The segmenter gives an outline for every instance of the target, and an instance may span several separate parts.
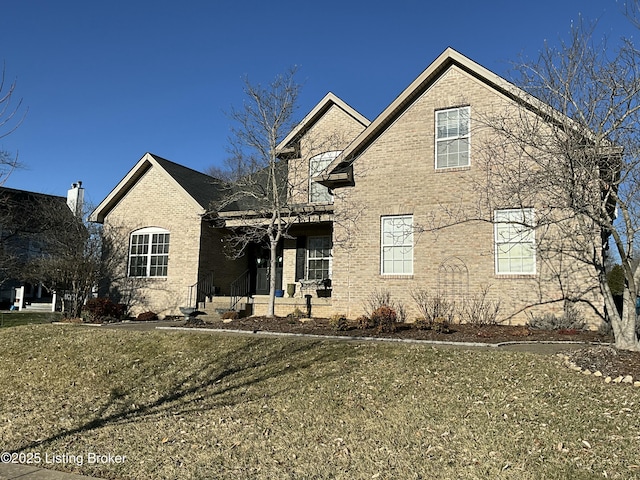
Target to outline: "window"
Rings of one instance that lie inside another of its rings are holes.
[[[528,208],[524,209],[516,209],[498,210],[494,212],[495,231],[496,273],[501,274],[530,274],[535,273],[535,242],[534,231],[532,227],[533,221],[533,209]]]
[[[312,178],[318,175],[329,166],[329,165],[342,151],[331,151],[312,157],[309,161],[309,176],[310,180],[309,189],[309,203],[332,203],[333,198],[328,188],[314,181]]]
[[[169,242],[170,235],[167,230],[156,228],[145,228],[136,231],[131,234],[130,243],[128,272],[130,277],[166,277],[168,264]]]
[[[469,151],[470,109],[470,106],[444,110],[436,112],[436,168],[464,167],[470,165]]]
[[[389,216],[381,218],[381,273],[395,275],[409,275],[413,274],[413,215],[407,215],[405,216]]]
[[[331,236],[320,236],[316,237],[308,237],[307,260],[307,280],[321,280],[331,278]]]

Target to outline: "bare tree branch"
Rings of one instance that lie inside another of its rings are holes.
[[[15,131],[23,122],[28,110],[28,109],[21,113],[22,99],[17,100],[14,98],[16,86],[16,80],[7,85],[5,76],[6,72],[5,66],[3,65],[0,81],[0,139],[9,135]],[[18,154],[13,154],[4,150],[0,150],[0,185],[3,185],[12,172],[21,166],[18,160]]]
[[[640,291],[640,271],[635,260],[640,229],[640,53],[630,40],[624,40],[613,50],[605,40],[596,43],[593,35],[595,26],[580,22],[571,29],[571,37],[556,48],[546,45],[537,60],[516,65],[516,85],[543,102],[534,108],[523,103],[518,109],[509,106],[482,119],[479,127],[489,129],[495,137],[482,154],[486,171],[486,198],[490,209],[515,204],[522,208],[536,206],[536,220],[530,227],[536,230],[537,255],[541,261],[571,258],[590,268],[598,276],[594,280],[604,297],[608,318],[612,325],[618,348],[640,350],[636,329],[635,301]],[[625,275],[624,308],[620,315],[616,309],[606,278],[606,265],[611,254],[619,259]],[[564,283],[565,294],[578,296],[582,287],[577,286],[572,293]],[[569,283],[571,279],[558,277],[560,281]],[[614,252],[607,250],[610,243]]]

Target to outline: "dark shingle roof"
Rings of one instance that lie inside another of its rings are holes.
[[[213,177],[168,160],[153,154],[150,154],[167,173],[180,184],[189,195],[205,209],[209,209],[210,204],[220,200],[224,186],[223,182]]]
[[[41,233],[52,228],[57,228],[66,221],[72,221],[75,217],[67,205],[67,199],[64,197],[4,187],[0,187],[0,228],[6,231],[28,233]]]
[[[270,186],[269,166],[259,170],[237,184],[232,184],[228,190],[220,189],[221,195],[229,195],[235,200],[220,209],[220,212],[257,211],[266,209],[269,210],[272,206],[272,196],[269,194]],[[288,164],[287,160],[279,160],[275,165],[275,170],[277,186],[279,190],[280,198],[286,203],[287,194]]]

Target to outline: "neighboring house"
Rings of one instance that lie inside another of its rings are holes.
[[[557,258],[557,264],[546,264],[536,257],[536,233],[516,226],[536,214],[537,204],[522,209],[515,205],[501,205],[489,213],[490,221],[472,220],[483,200],[481,159],[483,148],[491,138],[473,123],[498,107],[508,107],[519,93],[515,87],[452,49],[447,49],[384,110],[372,123],[334,95],[329,93],[278,146],[280,160],[286,163],[291,206],[301,212],[298,223],[292,226],[282,244],[276,276],[279,289],[296,284],[295,298],[277,299],[276,314],[285,316],[297,306],[304,311],[309,293],[314,315],[344,314],[351,319],[363,313],[365,302],[375,292],[389,292],[394,300],[404,305],[411,321],[418,314],[411,293],[421,290],[455,301],[486,295],[486,299],[501,302],[501,320],[524,324],[527,312],[561,314],[567,300],[584,300],[591,305],[581,311],[593,327],[599,323],[603,303],[593,273],[567,257]],[[222,253],[226,228],[242,226],[247,208],[238,204],[217,213],[217,223],[208,224],[206,212],[223,193],[222,182],[147,153],[92,214],[92,220],[122,226],[129,236],[128,277],[146,278],[144,294],[148,307],[162,314],[178,314],[177,307],[189,305],[189,288],[211,275],[218,295],[247,295],[255,313],[264,313],[269,273],[267,269],[268,252],[257,244],[238,260],[227,260]],[[518,102],[529,101],[524,93]],[[247,287],[237,290],[239,282]]]
[[[40,282],[35,280],[28,282],[22,280],[27,275],[33,277],[35,272],[28,272],[24,269],[33,261],[53,254],[50,248],[50,239],[56,235],[57,228],[66,220],[70,220],[81,211],[84,195],[82,184],[78,181],[68,192],[67,198],[22,190],[0,187],[0,302],[1,308],[13,307],[20,310],[24,308],[35,309],[52,310],[56,308],[53,292],[48,291]]]

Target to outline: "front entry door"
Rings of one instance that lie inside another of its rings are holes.
[[[259,252],[255,259],[256,265],[256,294],[261,295],[265,295],[269,294],[269,253],[266,249]],[[282,289],[282,255],[278,253],[276,272],[276,289]]]

